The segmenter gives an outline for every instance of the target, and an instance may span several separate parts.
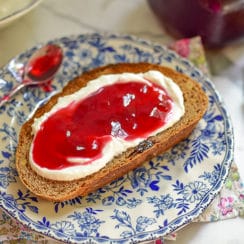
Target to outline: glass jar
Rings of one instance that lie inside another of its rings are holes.
[[[177,38],[182,37],[190,37],[200,35],[205,45],[211,47],[219,47],[244,36],[244,0],[148,0],[150,6],[166,29]]]

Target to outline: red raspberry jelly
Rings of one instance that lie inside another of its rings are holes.
[[[47,79],[48,78],[52,77],[52,76],[58,69],[63,57],[62,52],[62,51],[58,46],[52,45],[47,45],[42,54],[42,55],[35,58],[34,57],[31,63],[30,63],[27,71],[28,75],[30,78],[35,80],[36,81],[42,81]],[[39,53],[36,55],[40,55]]]
[[[103,149],[107,143],[111,141],[112,137],[130,141],[139,138],[146,138],[154,131],[161,127],[167,122],[167,118],[172,109],[172,100],[162,87],[150,82],[147,84],[142,82],[130,81],[131,82],[121,83],[117,82],[111,85],[105,86],[99,89],[82,100],[73,102],[64,108],[60,109],[52,114],[41,124],[41,128],[37,133],[34,140],[33,149],[33,160],[40,166],[53,170],[61,169],[82,164],[86,165],[92,163],[92,161],[101,157]],[[82,163],[70,162],[69,158],[80,158],[87,159]]]

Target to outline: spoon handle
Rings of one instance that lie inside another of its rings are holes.
[[[12,96],[16,93],[21,89],[27,85],[26,83],[21,83],[17,85],[10,91],[10,92],[6,94],[2,97],[0,99],[0,107],[1,107],[12,98]]]

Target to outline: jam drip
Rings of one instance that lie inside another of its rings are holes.
[[[51,169],[61,169],[72,166],[82,164],[86,165],[101,157],[103,149],[107,143],[111,141],[112,137],[118,138],[129,141],[139,138],[146,138],[154,131],[161,127],[167,122],[167,118],[172,108],[172,100],[163,88],[155,84],[148,82],[150,84],[134,81],[123,83],[117,83],[100,88],[94,93],[79,101],[75,101],[54,113],[43,122],[40,129],[35,136],[33,147],[33,159],[39,166]],[[76,162],[73,158],[83,158],[83,162]]]

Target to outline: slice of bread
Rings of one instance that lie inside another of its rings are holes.
[[[206,111],[208,104],[208,100],[206,95],[202,89],[199,83],[186,76],[168,68],[153,64],[143,63],[130,64],[118,64],[101,67],[85,73],[68,83],[60,93],[54,96],[42,107],[37,110],[31,119],[22,126],[19,136],[19,141],[16,153],[16,165],[19,176],[24,185],[32,192],[42,198],[52,201],[64,201],[79,196],[83,196],[100,188],[108,184],[143,164],[147,160],[159,154],[164,152],[184,139],[187,138]],[[129,149],[109,162],[106,166],[97,172],[84,178],[78,180],[68,181],[56,181],[47,179],[40,176],[32,170],[28,161],[31,142],[33,138],[31,125],[32,125],[34,118],[40,117],[41,115],[50,110],[57,101],[58,97],[73,93],[85,85],[88,81],[105,74],[113,74],[127,72],[137,73],[149,71],[150,70],[156,70],[160,71],[167,76],[172,78],[179,86],[183,92],[185,108],[185,114],[174,126],[156,135],[148,138],[137,146]]]

